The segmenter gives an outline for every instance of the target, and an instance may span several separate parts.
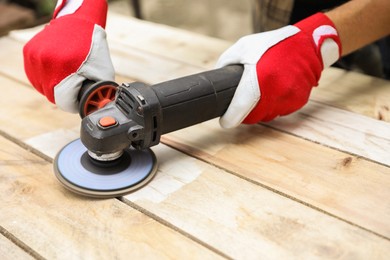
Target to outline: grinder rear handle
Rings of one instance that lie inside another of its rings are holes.
[[[153,90],[158,99],[161,108],[162,116],[162,125],[161,134],[165,134],[177,130],[200,123],[219,116],[223,115],[230,103],[243,73],[243,67],[239,65],[235,65],[188,76],[172,80],[151,86],[150,89]]]
[[[98,154],[111,153],[119,149],[124,149],[130,145],[138,149],[148,148],[159,143],[161,135],[200,123],[223,115],[230,103],[241,78],[243,71],[243,65],[231,65],[218,69],[204,72],[152,85],[137,82],[119,85],[114,102],[110,103],[106,106],[87,116],[83,120],[81,130],[81,139],[85,146],[91,151]],[[104,117],[115,118],[115,125],[108,127],[102,127],[98,122]]]

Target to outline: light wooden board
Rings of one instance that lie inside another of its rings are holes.
[[[2,123],[0,126],[1,131],[6,131],[12,133],[17,139],[22,140],[44,133],[51,131],[54,128],[74,128],[79,126],[80,120],[78,115],[63,112],[58,109],[30,87],[18,84],[13,80],[0,76],[0,87],[2,95],[0,97],[0,102],[3,113],[0,113],[0,119]]]
[[[388,166],[390,166],[390,123],[359,115],[358,114],[325,105],[315,101],[310,101],[305,107],[290,116],[278,118],[267,124],[272,127],[295,135],[310,140],[364,157]],[[390,88],[390,81],[387,87]]]
[[[347,72],[340,69],[331,68],[324,71],[321,78],[319,86],[313,89],[311,99],[356,113],[380,120],[390,122],[390,98],[389,81],[354,72]]]
[[[386,255],[390,250],[390,242],[367,232],[359,234],[362,230],[317,211],[249,182],[209,165],[195,161],[191,164],[184,162],[193,160],[172,150],[168,150],[161,146],[154,149],[160,162],[160,169],[158,178],[147,187],[139,192],[128,195],[126,199],[148,210],[178,227],[212,245],[235,259],[242,258],[286,259],[291,258],[331,258],[335,255],[341,254],[346,256],[367,257],[382,257],[379,253],[383,245]],[[190,183],[183,181],[193,174],[194,170],[201,171],[199,176]],[[172,188],[184,182],[184,186],[172,193]],[[366,244],[371,242],[375,244],[374,248]],[[360,240],[364,249],[360,250]]]
[[[219,258],[216,254],[185,236],[159,223],[138,211],[115,199],[107,200],[98,200],[82,198],[74,195],[61,187],[53,174],[52,165],[46,161],[21,148],[0,136],[0,190],[3,195],[0,201],[0,208],[3,209],[0,215],[0,225],[40,255],[49,259],[59,258],[64,259],[124,259],[130,256],[137,258],[185,258],[190,255],[195,258]]]

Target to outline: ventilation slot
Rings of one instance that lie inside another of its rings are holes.
[[[123,91],[121,91],[116,101],[117,106],[126,114],[131,114],[129,113],[133,110],[135,101],[129,94]]]

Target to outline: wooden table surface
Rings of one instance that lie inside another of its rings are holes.
[[[55,155],[65,144],[79,136],[80,118],[76,115],[64,113],[48,102],[31,87],[23,71],[22,49],[24,44],[39,28],[13,32],[9,36],[0,38],[0,195],[0,259],[166,259],[215,259],[222,258],[245,259],[389,259],[390,249],[390,82],[355,73],[332,68],[324,71],[319,87],[314,89],[310,102],[299,112],[267,124],[243,125],[231,130],[221,129],[216,119],[163,136],[161,144],[152,148],[158,159],[158,172],[155,178],[144,188],[121,198],[100,200],[78,196],[64,189],[54,176],[52,162]],[[149,83],[155,83],[211,69],[219,55],[232,43],[164,26],[109,13],[107,33],[118,82],[138,80]]]

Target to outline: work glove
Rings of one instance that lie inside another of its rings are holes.
[[[50,23],[46,26],[25,45],[23,50],[25,71],[32,85],[50,101],[55,104],[61,109],[65,111],[74,113],[78,112],[78,94],[83,83],[87,79],[94,81],[107,80],[114,80],[114,69],[110,58],[109,51],[106,39],[105,27],[107,12],[107,5],[106,0],[59,0]]]
[[[290,25],[273,31],[249,35],[241,38],[221,55],[217,63],[218,68],[232,64],[243,64],[245,69],[230,105],[225,113],[220,119],[221,126],[225,128],[231,128],[243,123],[251,124],[263,121],[270,121],[278,116],[287,115],[299,109],[307,103],[312,87],[318,85],[322,70],[337,61],[341,54],[341,43],[334,25],[328,17],[320,12],[301,21],[294,25]]]

